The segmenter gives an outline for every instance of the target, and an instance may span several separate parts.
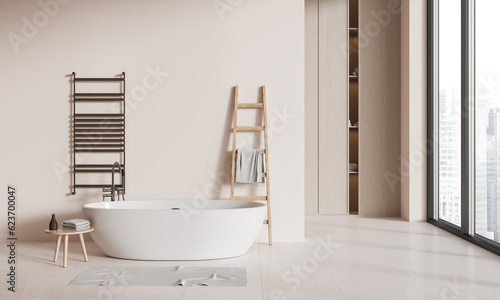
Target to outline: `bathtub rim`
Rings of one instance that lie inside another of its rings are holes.
[[[225,211],[247,209],[259,209],[263,207],[267,207],[267,203],[264,201],[248,201],[232,200],[227,199],[223,200],[207,200],[211,202],[222,201],[229,203],[232,202],[240,203],[244,203],[250,205],[247,207],[241,207],[219,208],[187,208],[176,210],[171,209],[167,208],[128,208],[106,207],[92,207],[91,205],[95,204],[108,203],[114,203],[111,201],[103,201],[93,202],[82,205],[82,209],[101,210],[106,210],[127,211],[136,209],[137,210],[154,210],[177,211]],[[160,202],[164,201],[168,202],[173,201],[178,201],[182,202],[184,201],[193,203],[193,199],[185,200],[161,199],[157,200],[136,200],[114,201],[118,203],[121,202],[156,202],[156,201]]]

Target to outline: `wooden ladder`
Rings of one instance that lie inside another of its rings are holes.
[[[232,156],[231,183],[231,193],[230,200],[255,201],[267,201],[267,218],[263,223],[268,225],[268,235],[269,245],[272,245],[272,233],[271,210],[269,162],[267,121],[266,100],[266,87],[262,85],[262,103],[238,103],[238,86],[234,86],[234,108],[233,133]],[[264,140],[265,148],[261,149],[261,153],[265,154],[265,172],[262,173],[262,177],[265,177],[266,185],[266,196],[234,196],[235,180],[235,165],[237,148],[236,150],[236,139],[237,133],[242,131],[264,131]],[[237,119],[237,115],[238,109],[263,109],[263,126],[238,126]]]

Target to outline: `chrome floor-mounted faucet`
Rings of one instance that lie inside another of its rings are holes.
[[[119,201],[120,196],[120,192],[122,196],[122,201],[124,201],[125,187],[125,172],[123,167],[117,162],[115,162],[112,167],[111,173],[112,181],[111,185],[111,189],[107,189],[103,187],[103,202],[107,197],[111,198],[111,201]],[[117,187],[115,184],[114,179],[115,167],[117,167],[121,176],[122,176],[122,185]],[[109,193],[110,194],[105,194],[105,193]],[[115,195],[116,193],[116,197],[115,199]]]

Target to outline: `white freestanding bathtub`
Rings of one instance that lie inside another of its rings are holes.
[[[266,204],[246,201],[216,200],[195,201],[185,200],[145,200],[139,201],[96,202],[84,205],[83,210],[85,216],[95,228],[91,235],[95,243],[106,255],[119,258],[143,260],[196,260],[226,258],[238,256],[246,253],[257,237],[262,227],[266,214]]]

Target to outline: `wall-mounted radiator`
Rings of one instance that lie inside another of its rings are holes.
[[[80,177],[87,175],[101,173],[111,174],[114,162],[119,162],[121,167],[114,172],[121,172],[121,181],[116,187],[124,189],[125,183],[125,72],[120,73],[119,77],[107,78],[78,78],[73,71],[73,87],[72,146],[72,195],[76,194],[76,188],[108,188],[112,185],[107,181],[88,183]],[[88,84],[88,88],[97,90],[94,92],[80,92],[84,84]],[[88,161],[92,160],[92,163],[77,163],[77,155],[81,155],[81,160]],[[110,88],[117,90],[112,92],[99,92]]]

